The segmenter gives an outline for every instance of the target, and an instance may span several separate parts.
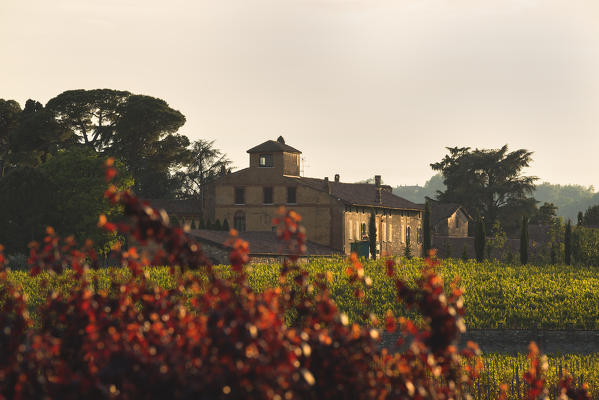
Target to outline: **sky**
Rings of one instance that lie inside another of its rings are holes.
[[[447,147],[498,148],[507,143],[512,150],[523,148],[533,151],[533,162],[525,173],[553,183],[599,186],[599,138],[599,4],[594,0],[241,0],[190,1],[174,0],[0,0],[0,98],[17,100],[22,106],[29,97],[44,103],[67,89],[112,88],[162,98],[188,118],[180,132],[193,139],[209,139],[232,159],[237,169],[249,166],[247,149],[282,134],[288,144],[302,151],[305,176],[321,178],[340,174],[342,182],[355,182],[379,174],[390,186],[422,184],[434,174],[429,165],[442,159]]]

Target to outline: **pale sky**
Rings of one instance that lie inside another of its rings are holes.
[[[321,178],[339,173],[342,181],[352,182],[380,174],[387,185],[422,184],[434,173],[428,165],[443,158],[446,146],[497,148],[506,143],[513,149],[524,148],[534,151],[532,168],[525,171],[545,181],[599,186],[599,3],[595,0],[444,0],[217,0],[213,1],[153,0],[0,0],[0,98],[18,100],[22,106],[29,97],[44,103],[65,90],[104,88],[119,89],[162,98],[188,118],[181,132],[193,139],[216,139],[216,146],[228,154],[238,169],[248,166],[247,148],[283,134],[288,144],[304,152],[306,176]]]

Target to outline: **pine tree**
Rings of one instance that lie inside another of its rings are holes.
[[[223,231],[227,231],[227,233],[230,229],[228,221],[229,220],[225,218],[223,223],[222,228]]]
[[[372,259],[376,259],[376,246],[377,242],[376,225],[376,218],[374,209],[372,209],[369,221],[369,231],[368,235],[369,241],[369,246],[371,257]]]
[[[431,235],[430,216],[431,212],[430,205],[430,201],[426,201],[423,219],[423,257],[427,257],[431,248]]]
[[[221,224],[219,219],[216,219],[216,221],[214,225],[213,229],[218,231],[222,230]]]
[[[200,229],[206,229],[206,224],[205,224],[203,216],[200,216],[198,229],[199,228]]]
[[[479,263],[484,260],[485,246],[486,239],[485,234],[485,229],[482,217],[478,214],[476,223],[475,238],[475,253],[476,259]]]
[[[196,222],[195,224],[195,219],[192,218],[192,223],[191,221],[190,229],[194,229],[193,230],[197,229]]]
[[[567,265],[571,265],[572,247],[572,231],[571,222],[569,219],[568,221],[565,228],[564,241],[564,252],[565,264]]]
[[[528,246],[529,242],[528,225],[528,218],[525,216],[522,217],[522,222],[520,240],[520,261],[522,265],[528,264]]]
[[[583,226],[584,224],[584,219],[582,211],[579,211],[577,217],[577,226]]]

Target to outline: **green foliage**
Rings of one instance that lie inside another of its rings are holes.
[[[411,247],[411,240],[410,235],[407,235],[406,238],[406,243],[404,249],[404,254],[403,254],[405,258],[410,259],[413,257]]]
[[[216,221],[213,228],[215,230],[220,230],[218,231],[222,230],[222,228],[221,223],[219,219],[216,219]]]
[[[227,218],[225,218],[223,223],[222,228],[223,231],[227,231],[227,233],[230,229],[229,223]]]
[[[431,248],[431,239],[432,235],[430,218],[431,216],[430,201],[426,201],[425,208],[423,218],[423,256],[425,257],[428,255]]]
[[[8,165],[8,160],[10,152],[10,133],[18,124],[19,117],[22,111],[20,106],[17,101],[0,99],[0,178],[4,176],[6,168]]]
[[[217,177],[225,175],[232,163],[222,151],[214,147],[214,141],[201,139],[192,143],[190,157],[189,161],[186,165],[186,170],[180,174],[181,184],[181,197],[190,198],[203,199],[205,185],[213,180]]]
[[[96,151],[104,151],[108,149],[116,133],[116,126],[123,114],[122,107],[131,95],[129,92],[109,89],[101,89],[87,90],[79,89],[77,90],[68,90],[49,100],[46,107],[53,112],[56,119],[63,126],[75,134],[79,142]]]
[[[376,247],[377,243],[376,222],[376,218],[374,208],[370,215],[368,229],[369,248],[370,254],[372,259],[376,259]]]
[[[571,231],[571,254],[573,259],[577,264],[588,265],[599,265],[599,229],[582,227],[577,227]]]
[[[465,317],[467,328],[482,329],[504,328],[523,329],[599,329],[596,307],[599,302],[599,267],[579,267],[559,265],[536,266],[528,264],[524,266],[506,264],[495,261],[476,262],[446,259],[439,270],[448,289],[450,281],[459,276],[465,291],[464,298],[467,311]],[[393,282],[385,273],[384,260],[365,260],[365,274],[372,279],[372,288],[365,292],[369,306],[354,296],[354,287],[346,273],[347,264],[344,258],[315,260],[305,265],[311,282],[320,274],[330,272],[328,287],[337,305],[354,321],[362,321],[362,315],[372,312],[383,320],[387,309],[419,319],[416,314],[407,311],[403,305],[397,302]],[[41,278],[18,272],[12,272],[8,278],[23,287],[30,305],[39,304],[49,290],[67,291],[73,283],[68,272],[53,276],[42,275],[50,281],[49,287],[40,286]],[[249,275],[250,286],[255,290],[260,291],[279,285],[279,273],[281,266],[276,264],[254,264]],[[399,274],[407,279],[409,285],[413,285],[420,273],[421,259],[416,257],[410,260],[403,258],[396,267]],[[97,287],[107,289],[112,275],[120,282],[124,282],[130,275],[129,270],[125,268],[91,271],[97,278]],[[150,278],[162,287],[172,288],[173,283],[168,272],[168,268],[149,268]],[[229,266],[217,266],[220,274],[231,274]]]
[[[56,121],[52,113],[38,102],[31,100],[27,100],[24,110],[19,115],[18,122],[9,133],[10,153],[11,151],[10,160],[14,166],[38,166],[46,161],[63,149],[71,147],[75,142],[75,137],[70,131]]]
[[[582,211],[579,211],[577,217],[577,226],[583,226],[584,224],[584,217]]]
[[[478,214],[476,222],[475,233],[475,244],[474,242],[475,254],[476,260],[480,262],[484,259],[485,248],[486,240],[485,227],[480,214]]]
[[[588,208],[587,209],[584,214],[583,220],[584,226],[590,226],[599,227],[599,204],[598,204]]]
[[[503,230],[499,221],[495,221],[492,230],[492,235],[487,241],[486,245],[488,258],[490,259],[494,256],[494,251],[497,250],[498,251],[497,256],[498,260],[503,258],[503,253],[507,239],[507,235]]]
[[[572,233],[571,222],[569,219],[566,225],[564,236],[564,257],[565,263],[566,265],[570,265],[572,260],[571,258],[572,254]]]
[[[547,225],[551,225],[556,222],[557,216],[557,207],[552,203],[545,202],[538,210],[538,212],[531,218],[530,223],[532,224]]]
[[[526,216],[522,216],[522,221],[520,237],[520,262],[523,266],[528,263],[528,250],[529,242],[528,223],[528,219]]]
[[[196,219],[192,218],[190,226],[190,229],[194,229],[193,230],[197,229],[197,224],[196,226],[195,220]]]
[[[478,149],[472,150],[468,147],[458,148],[447,148],[449,152],[440,162],[431,164],[433,170],[442,172],[447,189],[439,195],[439,200],[446,202],[453,202],[463,205],[471,214],[473,210],[480,210],[489,231],[495,219],[499,219],[504,227],[508,227],[506,217],[520,211],[523,206],[527,204],[528,196],[534,191],[534,181],[538,178],[530,176],[522,176],[521,171],[530,165],[532,152],[522,149],[508,153],[508,146],[504,144],[502,148],[494,150],[484,149]]]

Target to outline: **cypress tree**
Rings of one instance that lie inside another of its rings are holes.
[[[412,257],[411,246],[411,240],[410,236],[407,236],[406,239],[406,243],[404,251],[404,256],[409,259],[413,258]]]
[[[572,231],[571,222],[569,219],[568,221],[565,228],[564,241],[564,248],[565,264],[567,265],[571,265],[572,247]]]
[[[218,231],[222,230],[221,224],[219,219],[216,219],[216,221],[213,228],[215,230],[220,230]]]
[[[431,212],[430,207],[430,201],[426,201],[423,219],[423,257],[427,257],[431,248],[431,235],[430,216]]]
[[[369,241],[369,246],[371,257],[372,259],[376,259],[376,246],[377,242],[376,225],[376,218],[374,209],[372,209],[371,212],[368,229],[369,229],[368,235]]]
[[[192,218],[192,223],[191,221],[190,229],[194,229],[193,230],[197,229],[196,222],[195,224],[195,219]]]
[[[528,218],[525,216],[523,216],[522,221],[520,240],[520,261],[522,265],[528,264],[528,245],[529,241],[528,228]]]
[[[206,226],[202,215],[201,217],[200,215],[199,224],[198,228],[201,229],[206,229]]]
[[[180,225],[180,223],[176,216],[173,216],[171,219],[171,225],[175,227],[179,227]]]
[[[478,213],[476,224],[475,237],[475,244],[474,242],[476,260],[479,262],[483,261],[484,257],[486,237],[485,236],[485,229],[484,224],[481,217]]]
[[[577,226],[583,226],[584,224],[584,219],[582,211],[579,211],[577,217]]]
[[[227,231],[227,233],[230,229],[228,221],[229,220],[225,218],[223,223],[222,228],[223,231]]]

